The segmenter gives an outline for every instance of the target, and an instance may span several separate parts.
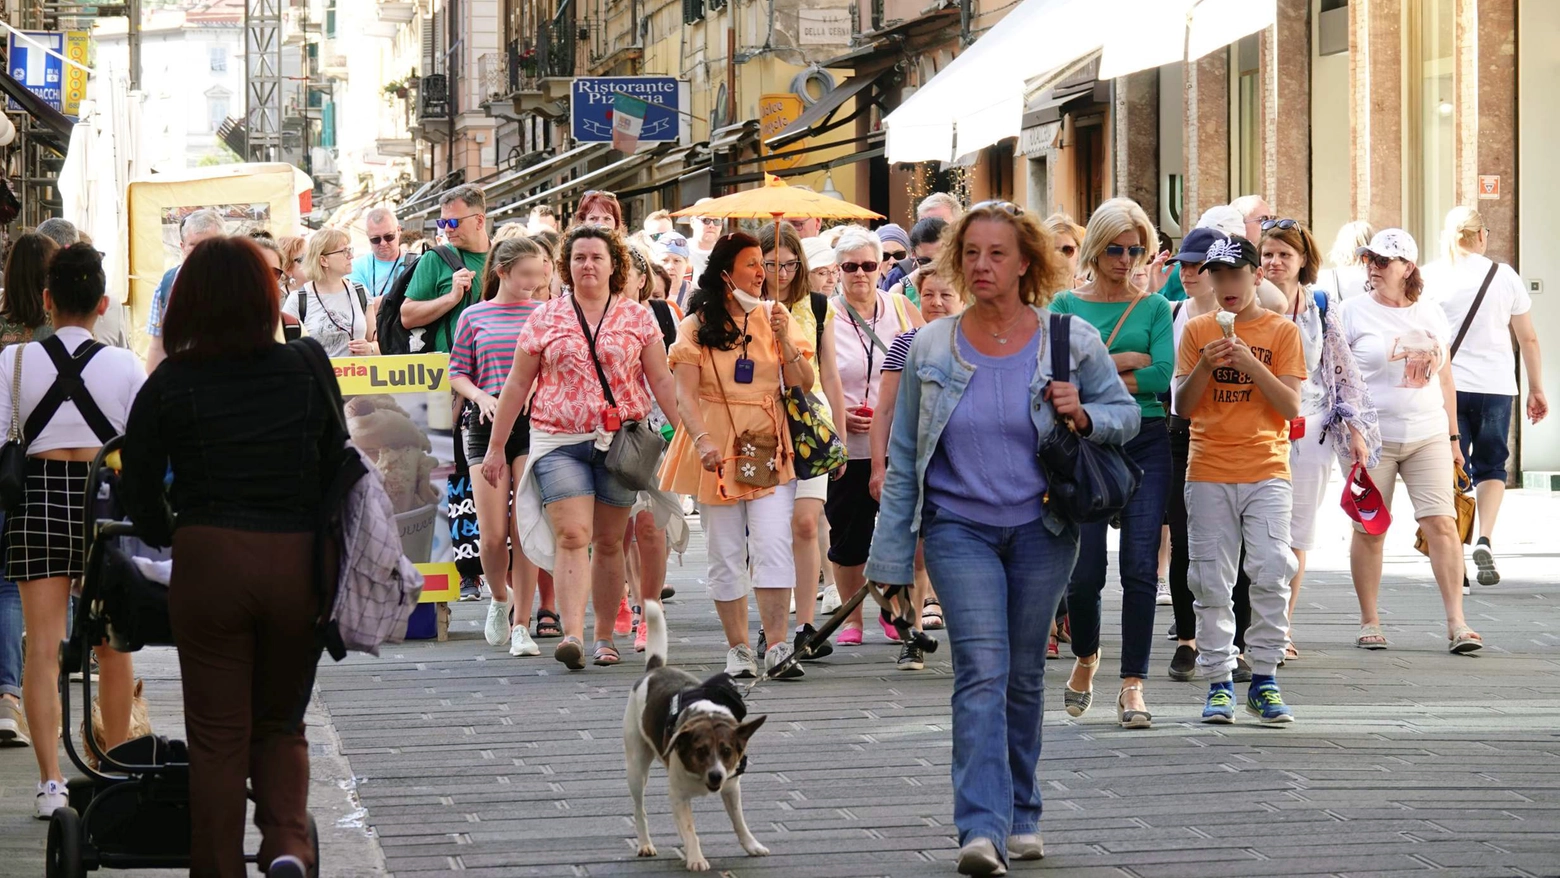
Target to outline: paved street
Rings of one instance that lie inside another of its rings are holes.
[[[1049,678],[1044,758],[1046,860],[1014,870],[1121,876],[1445,874],[1471,876],[1560,874],[1560,612],[1560,555],[1550,534],[1560,497],[1510,494],[1502,523],[1505,582],[1468,598],[1468,618],[1492,646],[1475,658],[1450,657],[1426,563],[1408,548],[1411,532],[1394,533],[1384,594],[1389,651],[1372,654],[1353,648],[1356,606],[1348,581],[1342,516],[1329,515],[1315,575],[1303,596],[1296,634],[1303,657],[1280,672],[1299,723],[1267,729],[1245,719],[1221,730],[1194,723],[1203,688],[1164,679],[1170,643],[1158,640],[1148,698],[1157,728],[1129,733],[1115,727],[1109,674],[1099,677],[1096,708],[1074,721],[1060,710],[1061,665]],[[661,769],[654,770],[647,801],[660,858],[636,861],[619,741],[625,692],[639,674],[638,662],[569,674],[549,658],[513,659],[480,640],[478,604],[457,605],[451,642],[409,644],[385,655],[322,667],[316,717],[328,715],[334,729],[317,729],[315,774],[330,778],[337,739],[387,867],[397,878],[455,871],[484,876],[666,875],[682,872]],[[700,799],[694,810],[712,867],[743,878],[949,875],[956,848],[951,814],[948,655],[940,651],[921,674],[895,671],[892,649],[873,631],[864,646],[811,666],[806,681],[766,684],[753,693],[749,709],[771,717],[755,739],[744,789],[749,824],[774,855],[762,860],[745,859],[715,798]],[[697,579],[703,561],[696,547],[671,575],[679,596],[668,603],[674,662],[697,673],[715,672],[724,658],[715,617]],[[34,766],[27,750],[0,751],[1,874],[40,875],[43,824],[26,819]],[[314,803],[325,839],[325,875],[373,874],[380,869],[350,810],[356,805],[335,780],[315,784]],[[156,701],[177,708],[172,676],[148,681]],[[1106,654],[1115,656],[1118,632],[1106,630]],[[1120,605],[1110,588],[1109,614]]]

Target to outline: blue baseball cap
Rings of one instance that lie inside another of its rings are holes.
[[[686,237],[676,232],[666,232],[654,239],[657,249],[668,254],[678,256],[686,260],[690,258],[690,249]]]
[[[1211,228],[1194,228],[1184,237],[1179,252],[1169,260],[1173,262],[1194,263],[1201,263],[1206,261],[1208,249],[1218,242],[1227,238],[1223,233]]]

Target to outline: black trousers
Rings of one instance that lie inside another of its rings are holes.
[[[1172,547],[1169,579],[1176,630],[1178,638],[1191,639],[1196,629],[1196,619],[1193,607],[1194,598],[1187,583],[1189,563],[1188,538],[1188,511],[1185,505],[1185,479],[1189,457],[1189,423],[1184,419],[1173,417],[1168,419],[1172,460],[1171,483],[1167,512]],[[1244,569],[1245,553],[1243,546],[1232,599],[1236,620],[1235,645],[1243,652],[1245,648],[1245,633],[1250,620],[1249,579]]]

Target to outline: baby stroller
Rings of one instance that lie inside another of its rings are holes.
[[[168,614],[168,586],[144,577],[131,557],[135,531],[116,508],[117,454],[124,437],[115,437],[98,453],[88,472],[83,513],[88,556],[70,638],[61,647],[59,681],[63,735],[68,756],[84,776],[68,781],[68,806],[55,811],[49,823],[46,853],[47,878],[77,878],[97,869],[188,868],[191,848],[188,751],[185,742],[148,734],[102,753],[92,731],[92,644],[107,642],[115,651],[134,652],[147,645],[172,646],[173,640]],[[88,765],[71,734],[70,674],[82,674],[83,743],[99,761],[96,770]],[[318,863],[318,832],[311,817],[310,833]]]

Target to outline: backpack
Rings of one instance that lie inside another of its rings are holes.
[[[360,308],[366,317],[368,306],[367,289],[361,284],[353,281],[349,281],[357,297]],[[307,308],[307,290],[300,289],[297,293],[297,315],[300,325],[305,320]]]
[[[1313,290],[1313,296],[1320,313],[1323,327],[1325,328],[1328,311],[1328,295],[1326,290]]]
[[[405,269],[397,277],[391,287],[379,300],[376,318],[376,330],[380,353],[386,355],[412,353],[412,338],[435,328],[439,322],[415,329],[408,329],[402,324],[401,307],[406,297],[406,292],[422,259],[427,258],[428,252],[407,262]],[[433,248],[430,252],[438,254],[454,272],[465,268],[462,258],[453,247],[445,245]],[[450,319],[448,314],[440,320]]]
[[[381,645],[402,642],[422,591],[423,577],[404,554],[392,504],[378,469],[348,440],[332,472],[324,459],[321,467],[329,472],[321,503],[321,540],[316,540],[316,558],[323,567],[323,539],[332,539],[340,553],[337,571],[319,570],[317,588],[325,604],[327,575],[336,574],[335,597],[328,614],[322,609],[319,629],[324,645],[336,661],[343,659],[348,649],[378,656]],[[304,357],[326,397],[326,403],[343,435],[347,433],[339,389],[324,349],[310,338],[291,344]]]
[[[676,319],[667,301],[656,299],[648,299],[647,303],[656,318],[662,332],[664,343],[669,350],[677,338],[678,328]]]

